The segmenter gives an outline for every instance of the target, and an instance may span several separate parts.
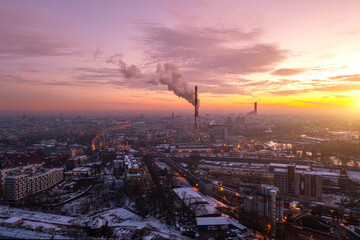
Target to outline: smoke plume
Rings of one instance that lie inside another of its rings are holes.
[[[189,86],[189,83],[185,80],[183,75],[177,66],[173,64],[169,63],[162,64],[158,64],[155,72],[156,76],[152,78],[144,76],[141,71],[137,66],[133,65],[129,65],[124,62],[121,55],[113,55],[107,62],[117,65],[121,74],[127,79],[135,79],[154,85],[166,85],[169,91],[171,91],[177,96],[186,100],[190,103],[195,106],[195,92],[193,88]],[[198,104],[199,106],[199,99]]]
[[[117,65],[121,74],[127,79],[133,78],[136,79],[142,79],[143,77],[141,73],[141,71],[137,66],[133,65],[128,66],[122,59],[122,55],[115,55],[111,57],[110,58],[107,62],[110,63]]]
[[[166,63],[162,65],[158,64],[156,72],[158,75],[158,80],[160,84],[168,86],[168,90],[173,92],[177,96],[185,99],[190,103],[195,106],[195,93],[193,88],[189,86],[188,82],[184,79],[183,74],[181,73],[176,65],[170,63]]]

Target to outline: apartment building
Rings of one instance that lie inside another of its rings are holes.
[[[43,191],[53,186],[63,180],[63,168],[54,168],[56,169],[44,170],[38,173],[22,174],[5,177],[4,185],[5,195],[4,193],[5,200],[12,201],[16,201],[26,197],[30,195],[38,193]]]
[[[0,169],[0,183],[1,187],[0,192],[0,194],[2,197],[5,190],[5,178],[9,176],[16,175],[26,174],[38,172],[41,170],[42,166],[42,164],[30,164],[32,165],[28,165],[11,168]]]

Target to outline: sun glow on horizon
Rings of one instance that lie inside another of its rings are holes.
[[[177,94],[188,87],[175,83],[185,78],[190,90],[198,85],[201,102],[200,112],[252,112],[254,102],[259,102],[259,112],[285,112],[295,111],[300,113],[339,112],[360,111],[360,68],[358,64],[360,57],[359,41],[360,31],[359,0],[345,6],[342,1],[316,1],[309,10],[307,3],[300,1],[295,4],[284,1],[225,1],[228,3],[195,4],[174,0],[178,4],[168,3],[158,3],[141,0],[124,4],[116,1],[111,4],[89,4],[85,1],[75,4],[69,0],[50,2],[17,0],[18,4],[5,3],[1,5],[0,11],[4,13],[0,26],[2,34],[0,60],[0,111],[143,111],[170,111],[189,112],[193,111],[191,104],[175,95],[170,89],[176,88]],[[176,65],[170,69],[174,80],[171,85],[165,86],[170,81],[158,81],[160,64]],[[343,7],[341,12],[337,11],[339,4]],[[71,11],[59,11],[58,9],[74,9]],[[242,23],[235,26],[233,22]]]

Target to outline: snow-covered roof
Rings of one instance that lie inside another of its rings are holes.
[[[286,168],[291,165],[288,164],[276,163],[270,163],[269,166],[272,167],[282,168]],[[310,169],[310,166],[304,165],[296,165],[296,167],[295,165],[296,169]]]
[[[159,169],[160,168],[162,170],[166,170],[164,169],[170,170],[170,167],[164,163],[162,162],[155,162],[155,163]]]
[[[12,224],[16,223],[20,220],[21,222],[22,218],[18,217],[14,217],[16,216],[12,217],[11,217],[5,220],[3,223]]]
[[[348,171],[348,175],[351,180],[353,181],[360,182],[360,171]]]
[[[98,229],[106,225],[107,220],[105,218],[101,218],[97,217],[93,219],[88,223],[88,227],[90,227],[92,229]]]
[[[67,237],[59,235],[52,235],[44,233],[33,231],[23,229],[15,228],[11,228],[0,226],[0,238],[9,239],[52,239],[50,238],[57,239],[66,239]]]
[[[236,221],[229,218],[228,217],[228,221],[229,225],[231,225],[241,230],[242,231],[246,230],[247,228],[247,227],[241,224]]]
[[[190,203],[201,202],[207,202],[206,200],[201,197],[199,193],[192,188],[190,187],[186,187],[182,188],[174,188],[173,191],[178,195],[180,199],[183,199],[185,197],[187,199],[184,199],[185,201]]]
[[[197,224],[198,226],[207,225],[228,225],[228,222],[226,218],[224,217],[198,217],[197,219],[196,217]]]
[[[219,215],[218,211],[213,206],[209,204],[200,204],[195,210],[195,215],[199,217],[201,216],[212,215]]]
[[[73,171],[74,172],[88,172],[93,170],[89,167],[76,167],[78,168],[74,168]]]
[[[188,166],[188,164],[184,163],[180,163],[181,166],[185,168],[189,167]]]

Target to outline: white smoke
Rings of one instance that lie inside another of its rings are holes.
[[[169,91],[171,91],[177,96],[185,99],[190,103],[195,106],[195,92],[193,88],[189,86],[189,83],[184,79],[183,75],[179,70],[179,68],[175,65],[170,63],[166,63],[164,64],[158,64],[156,72],[158,75],[158,82],[163,85],[167,85]]]
[[[107,62],[117,65],[121,74],[127,79],[137,79],[153,85],[166,85],[169,91],[171,91],[177,96],[186,100],[190,103],[195,106],[195,92],[193,88],[189,86],[189,83],[185,80],[183,75],[180,71],[178,67],[172,63],[158,64],[155,72],[157,76],[154,78],[147,78],[143,75],[138,67],[134,65],[129,65],[124,62],[121,55],[113,55]],[[200,102],[198,99],[198,107]]]
[[[107,60],[108,63],[111,63],[117,65],[119,68],[120,74],[121,72],[123,76],[128,79],[132,78],[137,79],[142,79],[143,77],[141,73],[141,71],[137,66],[133,65],[128,66],[122,59],[122,55],[114,55]]]

